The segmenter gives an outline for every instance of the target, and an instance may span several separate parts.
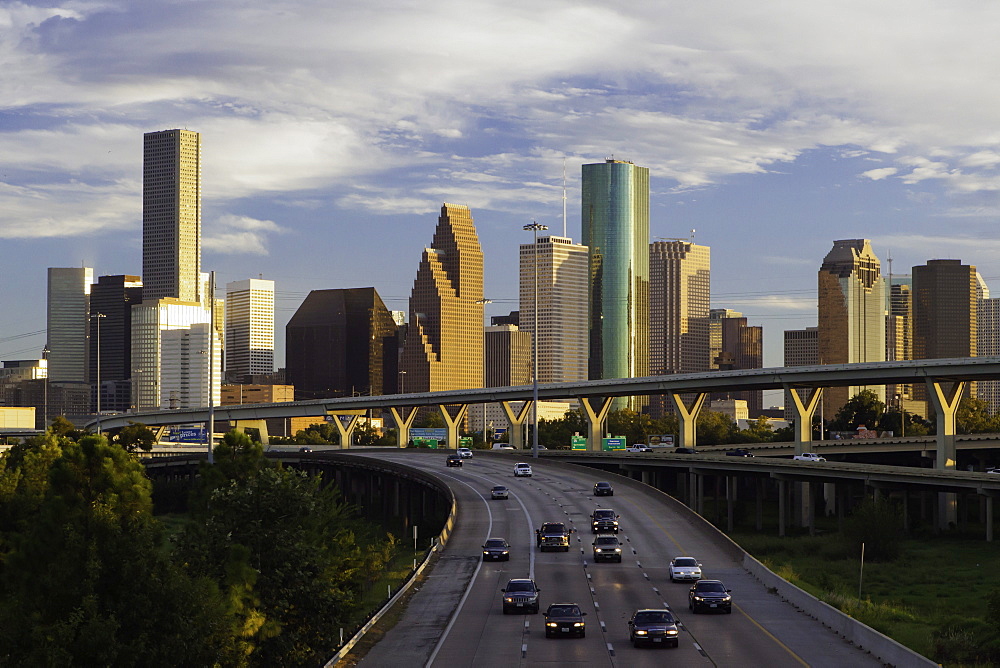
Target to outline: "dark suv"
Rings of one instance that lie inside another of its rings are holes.
[[[594,486],[594,490],[593,492],[594,496],[611,496],[615,493],[613,487],[610,482],[603,481],[597,482]]]
[[[676,648],[679,644],[679,634],[675,619],[670,611],[666,609],[642,609],[636,611],[628,623],[630,635],[630,640],[636,648],[640,643],[659,644]]]
[[[542,551],[549,549],[561,550],[567,552],[569,551],[569,537],[572,532],[563,522],[545,522],[536,532],[536,546]]]
[[[545,614],[545,634],[546,638],[562,635],[576,635],[582,638],[586,636],[585,623],[583,618],[588,613],[582,612],[578,604],[561,603],[550,605]]]
[[[613,533],[617,534],[619,531],[619,525],[618,516],[613,509],[597,509],[591,514],[592,526],[592,533]]]
[[[460,455],[456,454],[451,454],[447,456],[447,467],[463,467],[463,459]]]
[[[692,586],[689,592],[689,608],[694,614],[704,610],[712,611],[716,610],[731,614],[732,610],[730,590],[719,580],[700,580]]]
[[[622,550],[620,540],[615,536],[597,536],[593,543],[593,559],[595,563],[604,560],[622,562]]]
[[[503,614],[520,612],[537,614],[539,610],[539,591],[533,579],[511,579],[503,589]]]

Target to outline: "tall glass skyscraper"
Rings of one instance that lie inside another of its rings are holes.
[[[602,163],[586,164],[582,166],[582,243],[589,248],[589,379],[640,377],[649,375],[649,169],[624,161],[609,159]],[[639,409],[647,402],[643,396],[617,402],[615,408],[628,407]]]

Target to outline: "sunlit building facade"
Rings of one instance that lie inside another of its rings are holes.
[[[225,304],[225,342],[226,376],[235,380],[246,379],[253,375],[273,373],[274,366],[274,281],[255,278],[228,283]]]
[[[49,380],[56,382],[89,382],[88,355],[88,339],[91,291],[93,280],[93,268],[48,268],[47,300],[48,366]]]

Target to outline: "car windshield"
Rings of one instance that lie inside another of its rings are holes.
[[[549,616],[580,616],[580,610],[578,606],[574,605],[560,605],[558,606],[552,606],[549,610]]]
[[[693,558],[678,558],[674,560],[674,565],[678,567],[697,567],[697,561]]]
[[[506,542],[502,539],[488,539],[486,542],[486,547],[501,548],[506,547]]]
[[[599,537],[596,541],[596,545],[610,545],[614,546],[619,544],[618,538],[612,537]]]
[[[542,530],[544,532],[552,532],[561,533],[565,531],[565,525],[560,523],[552,523],[543,525]]]
[[[669,612],[665,611],[644,611],[636,614],[635,618],[635,622],[640,624],[661,623],[673,623],[674,620]]]
[[[513,581],[508,583],[506,588],[506,592],[534,592],[534,585],[530,582],[517,582]]]
[[[499,492],[506,491],[507,488],[503,486],[495,486],[494,488],[493,486],[493,491]]]
[[[698,592],[712,592],[725,593],[726,589],[722,582],[699,582],[696,586]]]
[[[595,519],[614,518],[615,514],[613,510],[595,510],[593,515]]]

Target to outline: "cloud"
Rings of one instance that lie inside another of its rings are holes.
[[[861,174],[861,176],[876,181],[884,179],[897,173],[899,169],[891,167],[887,167],[883,168],[878,168],[866,171]]]
[[[286,230],[270,220],[260,220],[245,216],[230,214],[224,214],[217,219],[214,226],[208,227],[222,228],[205,234],[202,240],[202,245],[204,250],[225,254],[243,254],[268,255],[268,242],[267,233],[282,233]]]

